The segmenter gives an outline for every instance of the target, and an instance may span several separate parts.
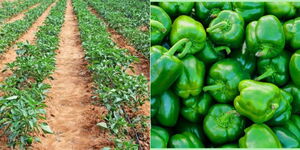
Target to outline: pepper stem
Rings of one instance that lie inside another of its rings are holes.
[[[216,51],[218,52],[224,50],[226,51],[227,55],[231,53],[231,49],[229,47],[225,46],[219,46],[221,47],[216,47],[215,50]]]
[[[163,33],[166,33],[167,31],[167,30],[163,24],[161,22],[151,19],[150,22],[151,27],[153,27],[157,29]]]
[[[240,116],[240,114],[235,110],[231,110],[225,113],[223,113],[223,115],[218,118],[218,121],[219,125],[223,126],[224,127],[228,127],[228,125],[231,121],[231,120],[230,118],[234,116],[232,115]]]
[[[219,28],[222,28],[227,25],[227,22],[226,21],[222,21],[214,25],[213,26],[206,29],[207,32],[211,32]]]
[[[177,42],[170,48],[168,52],[167,52],[164,54],[170,55],[174,55],[177,50],[181,48],[181,47],[189,42],[190,41],[186,38],[184,38],[182,39]]]
[[[269,51],[270,49],[270,47],[264,47],[263,50],[260,51],[255,54],[257,57],[265,56]]]
[[[206,92],[207,91],[216,90],[220,89],[224,87],[224,85],[220,84],[214,84],[216,85],[211,85],[203,87],[203,91]]]
[[[181,53],[179,54],[178,55],[179,58],[183,58],[189,51],[192,45],[192,43],[190,40],[185,46],[185,47]]]
[[[270,68],[268,68],[263,74],[258,77],[257,77],[254,79],[258,81],[261,80],[270,76],[275,72],[274,69]]]

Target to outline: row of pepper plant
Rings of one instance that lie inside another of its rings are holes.
[[[125,38],[129,40],[129,42],[147,58],[149,58],[150,37],[149,30],[149,21],[150,13],[149,9],[150,3],[149,1],[137,0],[132,1],[128,0],[116,0],[112,1],[102,0],[87,0],[88,4],[99,13],[103,18],[109,22],[109,26],[114,29],[118,32],[122,34]],[[147,28],[142,30],[142,27]]]
[[[0,14],[0,24],[3,23],[4,20],[9,18],[23,11],[40,2],[42,1],[40,0],[15,0],[17,1],[8,2],[10,1],[5,1],[1,3]]]
[[[50,13],[45,21],[43,26],[41,26],[36,34],[36,44],[33,45],[26,42],[22,43],[18,43],[17,57],[15,61],[7,65],[7,70],[11,70],[13,74],[5,79],[1,84],[1,91],[3,95],[0,102],[0,128],[3,133],[2,136],[7,136],[8,140],[8,146],[13,148],[17,146],[21,149],[24,149],[34,141],[39,141],[39,138],[33,136],[33,134],[42,131],[45,133],[53,133],[45,121],[45,107],[44,100],[46,97],[46,93],[50,86],[49,84],[43,83],[44,80],[50,78],[55,68],[55,51],[59,45],[59,35],[64,19],[64,15],[66,7],[66,0],[60,0],[51,9]]]
[[[134,56],[130,55],[128,50],[118,48],[114,42],[110,39],[110,35],[107,31],[105,22],[97,17],[90,10],[89,12],[87,3],[82,0],[73,0],[73,6],[78,19],[81,41],[86,54],[86,58],[89,63],[88,67],[92,74],[93,80],[96,86],[95,97],[99,99],[102,105],[104,105],[108,111],[105,118],[105,122],[99,122],[98,125],[111,131],[112,135],[114,135],[115,149],[136,149],[139,145],[133,141],[135,135],[130,135],[129,131],[133,128],[135,128],[136,132],[141,134],[145,132],[144,130],[150,125],[147,122],[148,118],[142,115],[132,115],[129,117],[125,110],[128,108],[135,113],[137,112],[139,107],[146,101],[144,97],[148,97],[147,88],[147,81],[144,76],[131,76],[125,73],[125,69],[131,69],[130,64],[138,59]],[[129,134],[132,138],[128,137]]]
[[[48,8],[51,3],[53,3],[53,0],[48,0],[50,1],[44,0],[43,0],[40,5],[32,9],[25,13],[25,17],[22,19],[15,21],[11,23],[8,23],[4,25],[0,28],[0,53],[6,52],[5,51],[6,49],[24,33],[28,30],[37,19],[40,15],[41,16],[44,11]]]

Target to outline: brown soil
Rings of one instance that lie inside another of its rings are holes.
[[[22,19],[25,15],[25,13],[34,8],[38,6],[39,5],[41,4],[39,3],[37,4],[36,4],[25,10],[24,10],[18,14],[14,16],[13,16],[5,21],[5,23],[11,23],[18,20]]]
[[[87,63],[84,59],[84,52],[81,46],[77,21],[71,4],[71,0],[68,0],[65,20],[60,37],[60,46],[57,52],[56,60],[57,58],[56,70],[54,74],[53,73],[54,80],[50,81],[49,82],[52,87],[48,94],[49,98],[46,99],[47,109],[47,121],[54,132],[54,134],[40,135],[42,143],[36,143],[33,145],[33,149],[38,150],[80,150],[99,149],[107,146],[111,146],[114,144],[110,141],[111,137],[108,130],[100,130],[100,128],[96,126],[96,123],[102,120],[106,112],[104,107],[95,106],[91,104],[92,102],[91,95],[92,97],[92,79],[86,67]]]

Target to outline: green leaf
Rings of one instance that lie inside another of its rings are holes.
[[[54,133],[51,129],[47,123],[41,123],[40,126],[44,133],[53,134]]]
[[[104,122],[100,122],[96,124],[98,125],[97,126],[104,128],[106,128],[107,130],[108,127],[106,123]]]

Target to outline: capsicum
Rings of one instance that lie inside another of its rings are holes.
[[[180,134],[176,134],[174,135],[170,138],[169,147],[172,148],[203,148],[204,146],[202,142],[197,138],[197,136],[190,132],[184,132]]]
[[[186,99],[187,98],[191,96],[195,96],[199,95],[202,90],[202,87],[204,82],[205,70],[205,66],[203,62],[202,62],[192,55],[189,55],[181,59],[182,63],[183,61],[183,70],[181,74],[177,80],[176,81],[174,86],[175,88],[175,93],[182,98]]]
[[[283,27],[285,35],[287,45],[288,43],[290,47],[295,50],[298,49],[300,49],[300,17],[290,20],[288,20],[288,21],[284,23]]]
[[[284,19],[293,17],[296,13],[296,9],[295,8],[291,2],[265,2],[265,9],[267,14],[270,14],[275,16],[279,18],[280,19]]]
[[[232,10],[232,4],[229,2],[196,2],[195,5],[195,14],[200,20],[202,22],[206,25],[208,25],[211,21],[212,19],[216,18],[219,13],[223,10]]]
[[[181,55],[179,55],[179,57],[183,57],[187,54],[195,54],[195,53],[200,51],[203,50],[204,47],[206,42],[206,33],[202,24],[199,22],[190,17],[185,15],[180,15],[182,16],[177,17],[173,23],[170,35],[170,41],[172,45],[174,45],[179,41],[186,38],[187,39],[190,41],[191,41],[192,45],[191,46],[187,52]]]
[[[264,2],[233,2],[233,9],[243,17],[245,22],[247,23],[251,21],[257,20],[258,19],[262,16],[263,16],[265,11],[264,6],[265,8]]]
[[[160,102],[156,103],[159,104],[157,112],[155,117],[160,124],[164,126],[170,127],[174,126],[177,122],[178,117],[179,115],[180,107],[179,98],[174,94],[170,91],[165,91],[162,95],[158,96],[157,99]]]
[[[254,124],[249,127],[245,129],[245,134],[239,141],[239,147],[242,148],[280,148],[282,147],[280,142],[276,135],[275,134],[267,125],[263,124]]]
[[[189,15],[191,12],[194,6],[194,2],[161,2],[160,1],[159,6],[166,11],[169,15],[173,17],[181,15]]]
[[[151,148],[166,148],[169,140],[169,134],[167,130],[158,126],[151,126]]]
[[[226,144],[221,146],[220,148],[239,148],[239,145],[235,143],[229,143],[231,144]]]
[[[205,143],[206,140],[205,135],[203,131],[202,125],[201,127],[198,123],[192,123],[186,120],[182,119],[181,121],[180,119],[176,125],[176,128],[175,129],[177,133],[188,132],[190,132],[196,135],[198,139],[204,143]]]
[[[151,5],[151,18],[150,22],[151,28],[151,45],[153,45],[160,44],[161,42],[164,38],[169,32],[171,30],[171,26],[172,22],[171,19],[165,11],[161,8],[157,6]]]
[[[265,79],[268,83],[269,82],[273,83],[279,86],[281,86],[287,83],[289,79],[289,63],[290,55],[287,51],[283,51],[277,56],[272,58],[268,58],[264,59],[265,58],[259,58],[257,64],[259,76],[255,79],[257,80],[261,80]]]
[[[218,45],[227,46],[231,48],[239,48],[241,47],[244,40],[244,21],[242,17],[237,13],[233,11],[229,10],[224,10],[219,13],[217,17],[210,22],[209,26],[206,30],[210,38],[214,43]]]
[[[285,37],[284,33],[283,28],[280,22],[275,16],[271,15],[267,15],[262,17],[257,21],[253,21],[248,24],[246,28],[246,40],[247,50],[251,53],[255,54],[258,57],[266,58],[270,58],[274,57],[278,55],[282,52],[285,45]]]
[[[292,112],[294,113],[298,113],[299,115],[300,111],[300,88],[296,86],[294,85],[296,84],[291,83],[287,85],[282,89],[285,91],[291,94],[293,98],[293,100],[291,104],[292,106]]]
[[[191,98],[185,99],[183,101],[183,105],[184,105],[181,109],[181,115],[186,119],[192,122],[196,122],[200,120],[201,116],[205,116],[209,109],[212,103],[212,99],[210,95],[206,93],[193,97],[189,97]]]
[[[238,86],[239,82],[245,79],[249,79],[250,78],[250,74],[249,73],[244,71],[242,68],[241,64],[237,61],[232,59],[224,59],[219,61],[212,65],[209,71],[207,82],[208,85],[203,88],[203,91],[209,91],[209,94],[217,101],[221,103],[227,103],[233,101],[233,100],[238,94]]]
[[[165,91],[166,90],[175,82],[182,72],[183,70],[183,64],[181,60],[180,60],[175,56],[174,55],[177,50],[181,48],[185,45],[186,46],[183,51],[185,51],[189,49],[189,42],[187,39],[183,39],[177,42],[170,50],[168,50],[161,46],[152,46],[150,49],[151,71],[151,95],[153,96],[158,95]]]
[[[299,79],[300,75],[300,50],[297,50],[292,56],[290,60],[289,66],[289,70],[291,78],[293,82],[296,86],[300,87],[300,77]]]
[[[203,123],[203,129],[210,141],[216,144],[222,144],[228,142],[234,141],[234,140],[238,139],[244,129],[245,123],[244,119],[237,113],[231,105],[225,104],[214,104],[210,109],[208,113],[205,117]]]

